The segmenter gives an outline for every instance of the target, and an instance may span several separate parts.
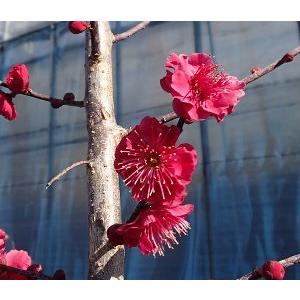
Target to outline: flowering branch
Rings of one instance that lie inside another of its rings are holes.
[[[298,254],[281,260],[279,262],[284,268],[288,268],[289,267],[300,263],[300,254]],[[257,271],[262,267],[258,268],[257,268],[253,271],[239,278],[239,280],[253,280],[258,279],[262,277],[261,272]]]
[[[279,59],[275,61],[267,66],[263,68],[255,68],[251,70],[252,74],[242,79],[245,83],[247,85],[252,82],[269,73],[273,71],[280,66],[286,63],[293,61],[295,57],[299,54],[300,54],[300,46],[297,47],[289,51]],[[156,118],[162,123],[166,123],[173,120],[178,118],[178,116],[175,112],[171,112]]]
[[[90,22],[90,29],[87,33],[87,39],[91,41],[86,44],[86,97],[85,108],[87,116],[88,146],[88,156],[87,160],[93,162],[91,166],[87,169],[89,217],[88,215],[89,231],[89,279],[113,279],[111,278],[123,279],[124,269],[124,251],[122,247],[117,248],[110,248],[106,246],[107,242],[107,237],[106,233],[107,229],[111,224],[119,223],[121,218],[120,207],[120,203],[119,180],[114,168],[114,163],[113,154],[122,136],[123,130],[117,125],[114,112],[113,89],[112,58],[112,45],[113,35],[110,29],[109,23],[104,21],[96,23]]]
[[[9,266],[1,264],[0,265],[0,271],[6,271],[10,273],[18,274],[23,275],[30,279],[34,279],[47,280],[53,279],[53,278],[49,276],[42,273],[43,272],[38,272],[38,273],[33,271],[23,270]]]
[[[36,92],[31,89],[27,89],[29,90],[19,93],[33,98],[34,98],[52,103],[52,104],[57,106],[57,108],[64,105],[71,106],[80,107],[84,107],[84,101],[77,101],[65,99],[62,99],[51,97],[50,96],[39,93]],[[8,88],[7,84],[5,82],[1,81],[0,82],[0,86],[2,86]]]
[[[145,21],[141,22],[127,30],[127,31],[117,34],[114,35],[114,39],[113,42],[117,42],[128,38],[140,31],[146,28],[150,23],[150,21]]]
[[[82,160],[84,161],[81,161],[74,163],[68,167],[62,170],[59,174],[54,177],[47,183],[46,188],[47,190],[56,180],[57,182],[60,178],[73,169],[81,165],[86,164],[90,165],[91,162],[87,160]]]

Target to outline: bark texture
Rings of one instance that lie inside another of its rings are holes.
[[[113,167],[115,148],[125,130],[117,125],[115,118],[113,98],[112,53],[112,49],[113,35],[110,29],[108,22],[91,22],[91,28],[87,34],[86,63],[86,95],[85,104],[87,117],[88,145],[88,160],[91,164],[87,167],[89,198],[89,279],[123,279],[124,267],[124,247],[119,247],[113,248],[108,244],[106,232],[108,227],[113,224],[121,222],[120,207],[120,197],[118,176]]]

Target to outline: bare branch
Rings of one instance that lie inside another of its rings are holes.
[[[245,83],[247,85],[252,82],[269,73],[275,70],[275,69],[283,64],[293,61],[295,57],[299,54],[300,54],[300,46],[298,46],[288,52],[279,59],[275,61],[269,65],[263,68],[258,68],[252,69],[252,74],[242,79]],[[165,123],[178,118],[177,114],[175,112],[171,112],[164,115],[157,117],[157,118],[161,123]]]
[[[281,260],[279,262],[284,268],[288,268],[289,267],[300,263],[300,254],[298,254]],[[252,280],[261,278],[261,274],[258,271],[259,268],[258,268],[253,271],[239,278],[239,280]]]
[[[300,52],[300,46],[297,47],[291,50],[284,55],[279,59],[275,61],[269,65],[246,77],[242,80],[247,84],[248,84],[267,74],[271,72],[283,64],[293,61],[293,60]]]
[[[60,178],[73,169],[81,165],[86,164],[90,164],[91,162],[87,160],[85,160],[77,162],[62,170],[59,174],[54,177],[47,183],[46,188],[47,190],[56,180],[57,182]]]
[[[166,123],[170,121],[174,120],[178,118],[178,116],[175,112],[171,112],[169,113],[168,113],[164,115],[157,117],[157,120],[161,122],[159,123]]]
[[[59,106],[67,105],[68,106],[80,107],[84,107],[84,101],[67,100],[51,97],[47,95],[41,94],[36,92],[31,89],[28,89],[30,90],[20,93],[23,95],[28,96],[34,98],[52,103],[54,102],[54,101],[59,103]],[[5,82],[1,81],[0,82],[0,86],[2,86],[8,88],[7,84]]]
[[[9,266],[1,264],[0,265],[0,273],[1,275],[1,271],[22,275],[27,277],[28,278],[33,279],[48,280],[53,279],[53,278],[40,272],[38,273],[33,271],[23,270]]]
[[[145,21],[141,22],[127,30],[127,31],[117,34],[114,35],[114,39],[113,42],[117,42],[128,38],[140,31],[147,27],[150,23],[150,21]]]
[[[92,26],[86,37],[91,39],[91,34],[97,35],[97,38],[86,44],[86,99],[85,106],[87,117],[88,145],[88,160],[92,162],[91,167],[87,169],[89,216],[88,214],[89,236],[89,268],[88,273],[89,279],[110,279],[115,278],[122,279],[124,272],[124,251],[123,247],[115,248],[111,249],[105,246],[108,240],[106,230],[113,224],[120,223],[121,219],[120,202],[119,179],[114,167],[114,159],[113,154],[124,132],[116,123],[114,108],[113,89],[112,54],[112,45],[113,35],[110,29],[109,22],[102,21],[97,24],[98,31],[94,32],[96,27]],[[99,52],[99,56],[91,55],[93,43],[98,40],[99,42],[98,46]],[[101,253],[100,257],[95,257],[95,253]]]

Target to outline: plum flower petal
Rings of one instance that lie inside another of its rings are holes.
[[[7,236],[4,230],[0,229],[0,264],[2,260],[3,262],[5,249],[6,244],[5,241]]]
[[[237,78],[224,72],[220,72],[218,67],[209,55],[204,53],[193,53],[189,56],[185,54],[178,55],[172,52],[166,60],[165,66],[166,68],[166,75],[160,80],[161,86],[164,90],[172,95],[173,99],[173,110],[181,117],[189,121],[202,121],[211,116],[215,117],[218,122],[223,120],[225,116],[233,112],[235,106],[239,103],[239,99],[245,95],[245,83]]]
[[[155,254],[164,255],[165,247],[172,248],[174,244],[179,244],[176,238],[176,234],[180,235],[182,234],[186,235],[190,225],[185,218],[193,211],[193,205],[189,204],[183,205],[178,204],[170,206],[161,205],[155,204],[150,204],[142,208],[135,220],[125,224],[115,224],[110,227],[107,232],[110,242],[114,245],[123,244],[128,247],[138,247],[143,255]]]
[[[186,185],[190,183],[197,161],[197,153],[191,144],[183,144],[176,147],[175,144],[180,134],[180,130],[175,126],[167,126],[159,123],[155,118],[145,117],[140,124],[134,127],[127,136],[123,137],[116,150],[114,166],[117,172],[124,178],[124,183],[131,189],[132,197],[138,201],[143,200],[163,202],[173,201],[177,197],[183,197],[186,193]]]
[[[25,64],[16,64],[11,67],[6,77],[6,82],[8,87],[12,92],[16,94],[24,92],[28,90],[29,86],[29,72]]]
[[[21,250],[11,250],[5,255],[6,265],[9,266],[23,270],[27,270],[27,269],[31,264],[31,258],[28,254],[27,251]]]
[[[17,116],[14,103],[12,101],[12,96],[2,91],[0,91],[0,115],[1,115],[5,118],[10,121],[15,120]]]

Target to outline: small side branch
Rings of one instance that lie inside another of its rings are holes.
[[[138,32],[146,28],[150,23],[150,21],[144,21],[142,22],[141,22],[127,30],[127,31],[117,34],[114,35],[114,39],[113,42],[117,42],[128,38],[132,36]]]
[[[175,112],[171,112],[169,113],[168,113],[164,115],[157,117],[157,120],[161,122],[159,123],[166,123],[170,121],[174,120],[178,118],[178,116]]]
[[[56,98],[36,92],[31,89],[28,89],[30,90],[20,93],[22,94],[29,97],[34,98],[52,103],[56,102],[57,105],[59,102],[59,106],[68,105],[66,106],[82,107],[80,108],[84,107],[84,101],[69,100]],[[0,86],[2,86],[8,88],[7,84],[5,82],[1,81],[0,82]]]
[[[73,169],[81,165],[86,164],[91,164],[91,162],[87,160],[85,160],[77,162],[62,170],[59,174],[54,177],[47,183],[46,188],[47,189],[55,182],[59,180],[60,178]]]
[[[281,260],[279,262],[284,268],[288,268],[289,267],[300,263],[300,254],[298,254]],[[252,280],[261,278],[261,274],[256,270],[260,269],[258,267],[257,269],[239,278],[239,280]]]
[[[252,82],[273,71],[280,66],[286,63],[293,61],[296,56],[300,54],[300,46],[298,46],[288,52],[279,59],[275,61],[269,65],[263,68],[256,68],[252,70],[252,74],[242,79],[245,83],[247,85]],[[166,123],[173,120],[178,118],[177,114],[173,112],[171,112],[156,118],[162,123]]]
[[[283,64],[293,61],[296,56],[300,53],[300,46],[297,47],[291,50],[284,55],[279,59],[275,61],[269,65],[263,68],[244,78],[243,81],[247,84],[248,84],[271,72]]]
[[[23,270],[9,266],[1,264],[0,265],[0,273],[3,272],[11,273],[16,274],[22,275],[30,279],[49,280],[54,279],[51,277],[46,275],[41,272],[38,273],[36,272],[31,271]]]

